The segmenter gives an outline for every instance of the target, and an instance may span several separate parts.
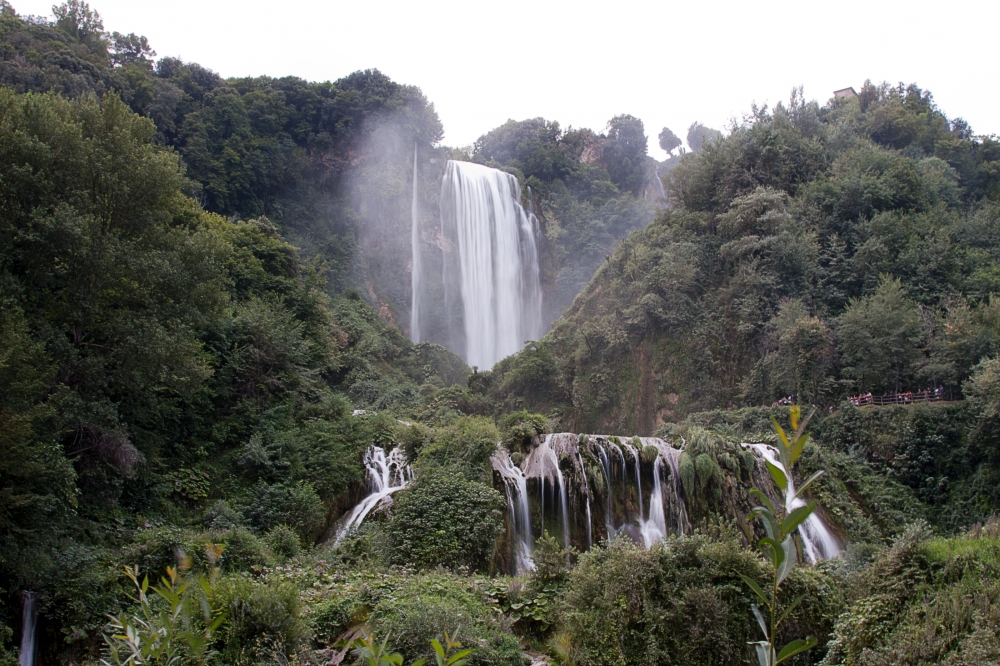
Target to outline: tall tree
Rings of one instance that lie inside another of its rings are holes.
[[[916,304],[908,298],[899,279],[883,275],[874,294],[858,299],[852,299],[845,311],[839,318],[838,327],[844,374],[857,380],[860,390],[890,388],[899,391],[903,379],[909,376],[922,355],[920,346],[923,332]]]

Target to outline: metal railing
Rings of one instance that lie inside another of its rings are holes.
[[[945,393],[943,389],[925,391],[896,393],[878,396],[878,395],[867,394],[856,396],[852,396],[847,400],[856,406],[879,406],[912,404],[922,402],[941,402],[946,400]]]

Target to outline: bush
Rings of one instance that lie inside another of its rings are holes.
[[[243,516],[229,505],[225,500],[217,500],[207,509],[203,515],[203,523],[208,529],[221,531],[226,530],[243,525]]]
[[[312,542],[324,524],[326,511],[320,498],[309,482],[301,482],[295,485],[281,484],[270,485],[260,480],[254,489],[252,502],[247,508],[246,513],[251,522],[260,529],[267,530],[282,524],[292,527],[304,542]]]
[[[502,531],[505,502],[499,492],[486,485],[440,471],[421,477],[414,485],[398,494],[394,518],[387,526],[388,558],[391,563],[426,568],[438,566],[451,567],[467,566],[476,570],[484,570],[488,565],[495,549],[497,540]]]
[[[461,475],[468,479],[490,484],[492,480],[491,458],[500,440],[500,433],[491,419],[480,417],[461,417],[451,426],[439,429],[433,442],[424,448],[417,460],[418,472],[437,468],[447,468],[457,475]]]
[[[308,638],[308,626],[300,617],[299,593],[297,588],[289,583],[277,583],[259,584],[241,578],[223,580],[218,587],[218,594],[221,605],[228,610],[228,620],[222,636],[224,662],[237,664],[252,663],[273,663],[274,653],[291,654]]]
[[[474,650],[471,664],[487,666],[522,666],[522,657],[519,642],[497,622],[495,613],[486,603],[482,593],[463,579],[437,574],[414,578],[378,603],[373,610],[370,622],[373,633],[379,640],[388,636],[389,643],[409,660],[425,657],[434,658],[429,645],[432,638],[442,639],[446,632],[465,646]]]
[[[272,564],[272,555],[264,542],[254,534],[243,528],[236,528],[215,537],[215,540],[225,545],[219,564],[225,571],[230,572],[246,571],[267,566]]]
[[[500,427],[503,434],[503,441],[511,451],[529,451],[534,437],[544,433],[547,426],[547,418],[540,414],[534,414],[523,409],[505,416],[500,423]]]
[[[749,610],[756,599],[738,574],[764,581],[763,561],[753,552],[743,548],[736,534],[720,530],[710,536],[703,534],[671,539],[668,546],[656,545],[651,551],[621,539],[581,555],[579,565],[571,571],[563,603],[563,626],[579,664],[644,664],[671,663],[718,665],[746,663],[746,641],[756,639],[759,630]],[[841,607],[839,592],[830,577],[815,570],[796,569],[786,583],[791,598],[806,594],[806,599],[790,616],[784,631],[825,636]]]
[[[286,559],[295,557],[301,552],[301,544],[298,534],[291,528],[286,525],[279,525],[268,532],[265,536],[265,541],[275,555],[281,558]]]

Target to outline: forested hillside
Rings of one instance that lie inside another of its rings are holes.
[[[603,256],[630,231],[645,226],[653,218],[655,162],[646,155],[646,138],[641,121],[626,115],[612,120],[607,135],[579,129],[564,136],[557,125],[540,119],[505,125],[482,137],[469,154],[440,147],[443,129],[434,108],[417,87],[397,84],[376,70],[357,72],[334,82],[310,82],[294,77],[223,78],[201,65],[156,55],[146,38],[135,34],[106,33],[98,12],[75,0],[59,7],[54,20],[19,16],[6,1],[0,14],[0,84],[19,92],[55,92],[68,96],[116,94],[135,112],[155,121],[155,142],[176,149],[190,181],[184,190],[208,211],[239,220],[266,216],[306,257],[321,256],[332,293],[354,286],[388,323],[408,332],[410,303],[410,244],[412,162],[416,145],[419,168],[417,192],[427,255],[439,254],[438,199],[445,160],[454,157],[511,169],[532,189],[547,241],[543,257],[548,323],[558,317],[591,276]]]
[[[1000,311],[994,299],[1000,273],[1000,144],[992,137],[976,137],[962,119],[950,120],[920,88],[866,84],[857,98],[820,105],[805,101],[796,90],[788,105],[756,109],[723,138],[709,141],[701,154],[686,154],[664,180],[672,205],[648,227],[623,241],[542,343],[500,365],[481,381],[501,400],[558,415],[570,428],[651,432],[660,424],[703,409],[766,404],[787,396],[825,408],[849,395],[939,387],[955,398],[977,362],[996,352]]]

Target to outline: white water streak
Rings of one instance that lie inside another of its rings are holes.
[[[405,452],[399,447],[392,449],[388,455],[381,447],[373,446],[366,451],[364,462],[367,471],[368,485],[370,492],[350,513],[338,531],[334,543],[339,544],[345,535],[360,525],[371,511],[394,493],[406,487],[413,477],[411,468],[406,462]]]
[[[37,612],[38,613],[36,593],[25,590],[22,594],[22,632],[20,648],[19,666],[34,666],[35,660]]]
[[[798,528],[804,551],[810,563],[814,564],[822,559],[829,559],[838,557],[840,553],[840,546],[819,515],[813,512]],[[785,510],[786,514],[806,503],[802,498],[796,496],[793,476],[784,468],[777,450],[770,445],[759,443],[744,444],[750,447],[762,457],[785,472],[788,483],[785,499]]]
[[[508,500],[508,517],[516,539],[514,546],[514,555],[516,571],[520,572],[534,568],[533,556],[534,538],[531,528],[526,480],[523,472],[513,462],[505,449],[498,449],[491,459],[493,469],[499,473],[505,484]]]

